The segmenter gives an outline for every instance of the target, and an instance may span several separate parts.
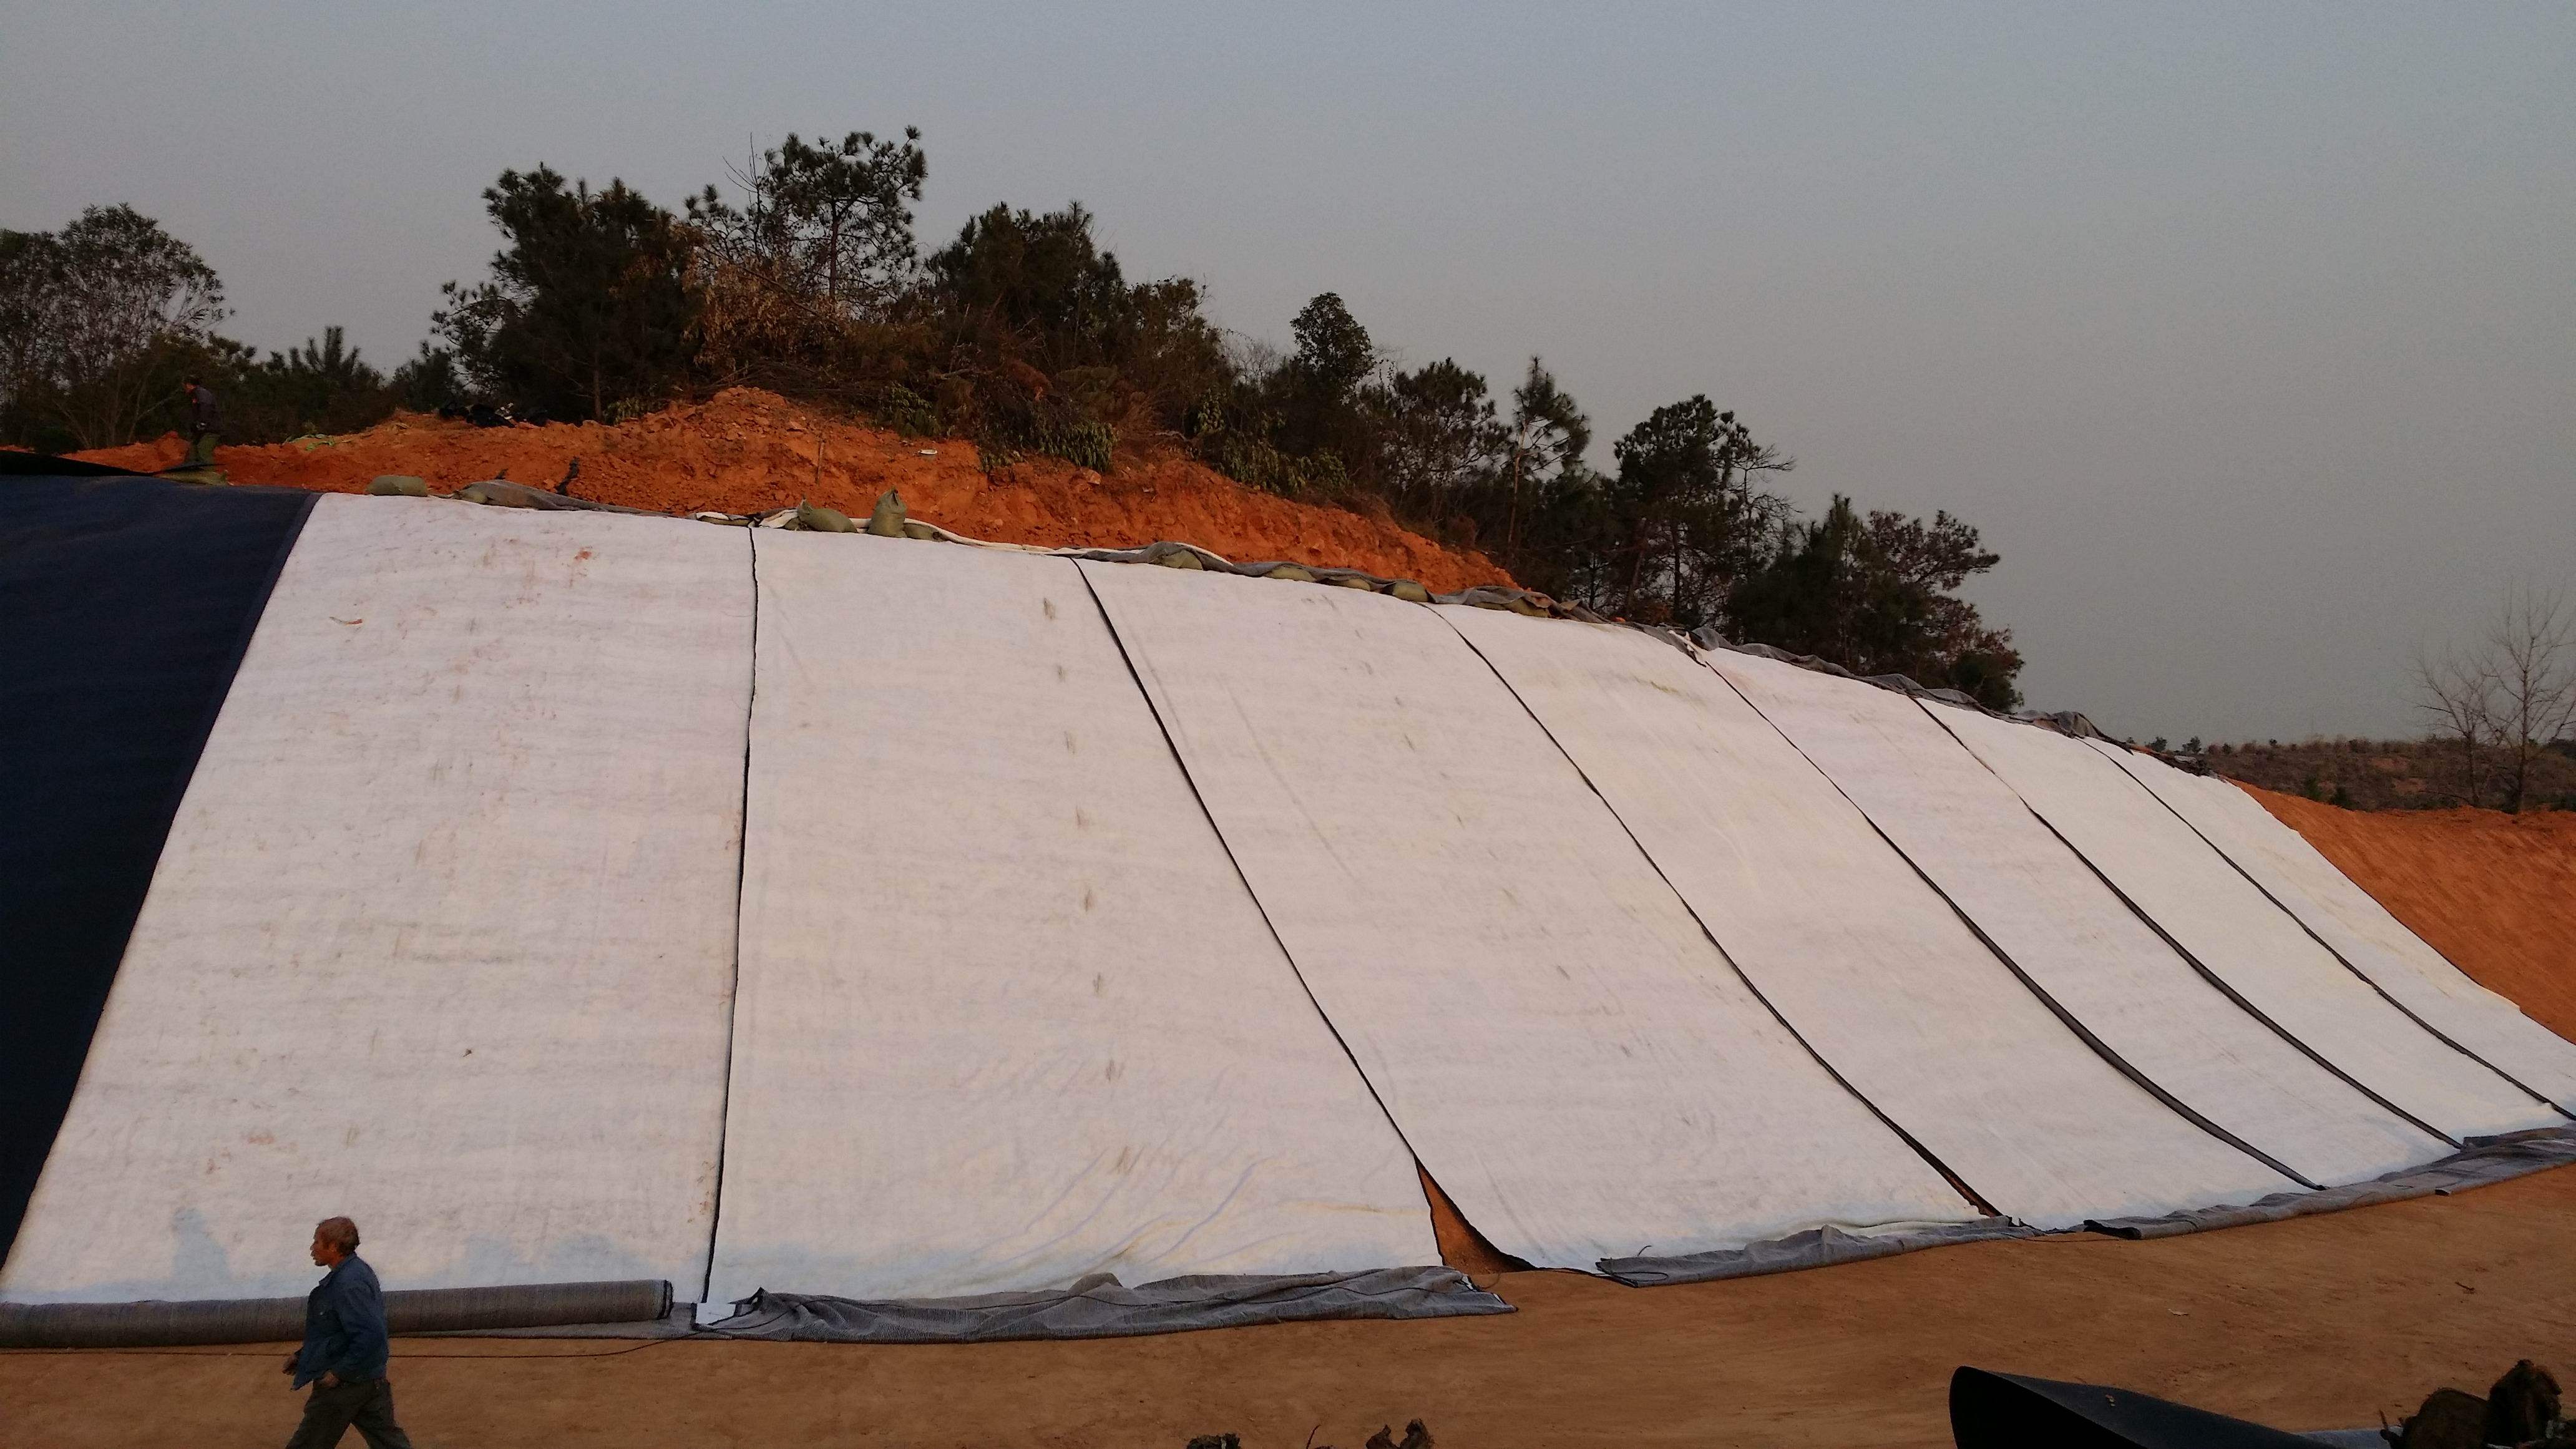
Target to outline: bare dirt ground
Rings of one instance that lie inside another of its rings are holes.
[[[2249,787],[2249,793],[2302,835],[2416,933],[2487,987],[2512,999],[2530,1015],[2562,1035],[2576,1038],[2576,812],[2554,811],[2509,815],[2489,810],[2360,813]]]
[[[1236,1431],[1249,1449],[1357,1444],[1380,1425],[1424,1417],[1443,1446],[1946,1446],[1945,1379],[1958,1363],[2132,1387],[2291,1428],[2348,1427],[2411,1408],[2438,1384],[2482,1391],[2516,1356],[2576,1360],[2576,1170],[2560,1170],[2461,1195],[2140,1244],[2090,1236],[1970,1245],[1766,1279],[1633,1290],[1565,1273],[1513,1273],[1494,1281],[1516,1315],[1413,1323],[1339,1322],[1077,1343],[897,1347],[747,1343],[414,1339],[399,1341],[392,1370],[401,1416],[422,1446],[897,1444],[1181,1447],[1192,1434]],[[299,1406],[274,1368],[283,1348],[0,1355],[0,1444],[264,1446],[282,1441]]]
[[[899,489],[910,514],[975,538],[1050,546],[1127,547],[1169,538],[1194,543],[1237,561],[1284,559],[1412,578],[1441,593],[1511,579],[1481,555],[1453,551],[1384,519],[1255,491],[1181,456],[1124,456],[1106,477],[1055,458],[1031,457],[989,476],[969,442],[914,438],[825,417],[770,393],[741,387],[625,423],[482,428],[408,413],[361,433],[254,447],[220,447],[215,458],[233,481],[356,493],[378,474],[416,475],[442,491],[496,476],[551,489],[579,462],[568,491],[582,497],[660,512],[762,512],[810,501],[864,517],[885,488]],[[144,472],[174,465],[185,455],[185,442],[171,434],[154,441],[75,456]]]

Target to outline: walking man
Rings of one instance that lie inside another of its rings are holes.
[[[190,426],[190,446],[182,466],[191,469],[213,467],[220,418],[216,395],[195,375],[190,375],[184,381],[183,394],[189,406]]]
[[[332,1449],[353,1424],[371,1449],[411,1449],[411,1442],[396,1422],[387,1370],[389,1345],[381,1288],[373,1269],[355,1255],[359,1231],[348,1217],[331,1217],[318,1224],[311,1247],[312,1262],[329,1271],[308,1296],[304,1345],[284,1364],[293,1388],[314,1385],[288,1449]]]

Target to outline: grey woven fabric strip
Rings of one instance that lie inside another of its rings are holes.
[[[2152,1218],[2122,1218],[2087,1222],[2087,1229],[2133,1239],[2149,1239],[2278,1220],[2310,1214],[2465,1190],[2576,1162],[2576,1129],[2540,1129],[2472,1140],[2469,1148],[2439,1161],[2367,1181],[2314,1192],[2288,1192],[2270,1195],[2251,1204],[2219,1206]]]
[[[1673,1257],[1642,1256],[1600,1260],[1600,1272],[1632,1287],[1751,1277],[1889,1256],[1962,1242],[2035,1236],[2037,1231],[2000,1217],[1964,1223],[1928,1225],[1922,1229],[1859,1235],[1830,1225],[1736,1249]]]
[[[1411,1319],[1508,1313],[1512,1307],[1446,1267],[1412,1267],[1359,1273],[1280,1276],[1190,1276],[1127,1288],[1111,1280],[1064,1291],[1008,1293],[930,1300],[869,1301],[765,1291],[742,1304],[739,1314],[709,1326],[725,1336],[774,1340],[897,1343],[1102,1338],[1317,1319]]]

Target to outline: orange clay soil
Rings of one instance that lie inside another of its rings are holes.
[[[2553,811],[2515,816],[2487,810],[2356,812],[2251,787],[2243,787],[2409,927],[2480,983],[2518,1003],[2530,1016],[2564,1036],[2576,1038],[2576,812]]]
[[[577,459],[580,472],[568,490],[582,497],[664,513],[769,511],[808,499],[864,518],[883,489],[898,489],[911,515],[975,538],[1040,545],[1126,547],[1168,538],[1193,543],[1238,561],[1284,559],[1412,578],[1441,593],[1510,578],[1481,555],[1450,550],[1383,519],[1260,493],[1179,456],[1124,458],[1108,477],[1053,458],[1031,458],[989,477],[968,442],[911,438],[825,417],[768,392],[739,388],[630,422],[484,429],[408,413],[361,433],[264,446],[219,448],[216,460],[233,481],[356,493],[381,473],[419,476],[441,491],[496,477],[553,489]],[[185,454],[182,439],[173,436],[75,456],[144,472],[176,465]]]
[[[1946,1377],[1958,1363],[2130,1387],[2293,1429],[2376,1425],[2445,1383],[2480,1393],[2519,1356],[2576,1365],[2576,1169],[2563,1169],[2461,1194],[2143,1243],[2088,1236],[1976,1244],[1739,1282],[1632,1289],[1567,1273],[1515,1272],[1490,1281],[1520,1312],[1474,1319],[1293,1324],[1124,1340],[936,1346],[403,1338],[393,1348],[397,1409],[416,1442],[430,1446],[691,1445],[1083,1446],[1178,1449],[1194,1434],[1238,1432],[1246,1449],[1355,1448],[1380,1425],[1424,1417],[1443,1449],[1515,1446],[1947,1446]],[[249,1447],[283,1440],[301,1404],[276,1369],[284,1345],[136,1353],[0,1353],[0,1443],[73,1449],[150,1442]]]

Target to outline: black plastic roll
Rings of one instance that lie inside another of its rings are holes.
[[[304,1330],[304,1298],[31,1305],[0,1303],[0,1348],[101,1348],[300,1341]],[[395,1335],[451,1331],[638,1322],[663,1318],[670,1310],[673,1289],[667,1280],[624,1280],[386,1292],[387,1327]]]
[[[2115,1387],[2048,1380],[1960,1366],[1953,1374],[1949,1400],[1954,1440],[1959,1449],[2171,1449],[2313,1449],[2314,1439]]]

